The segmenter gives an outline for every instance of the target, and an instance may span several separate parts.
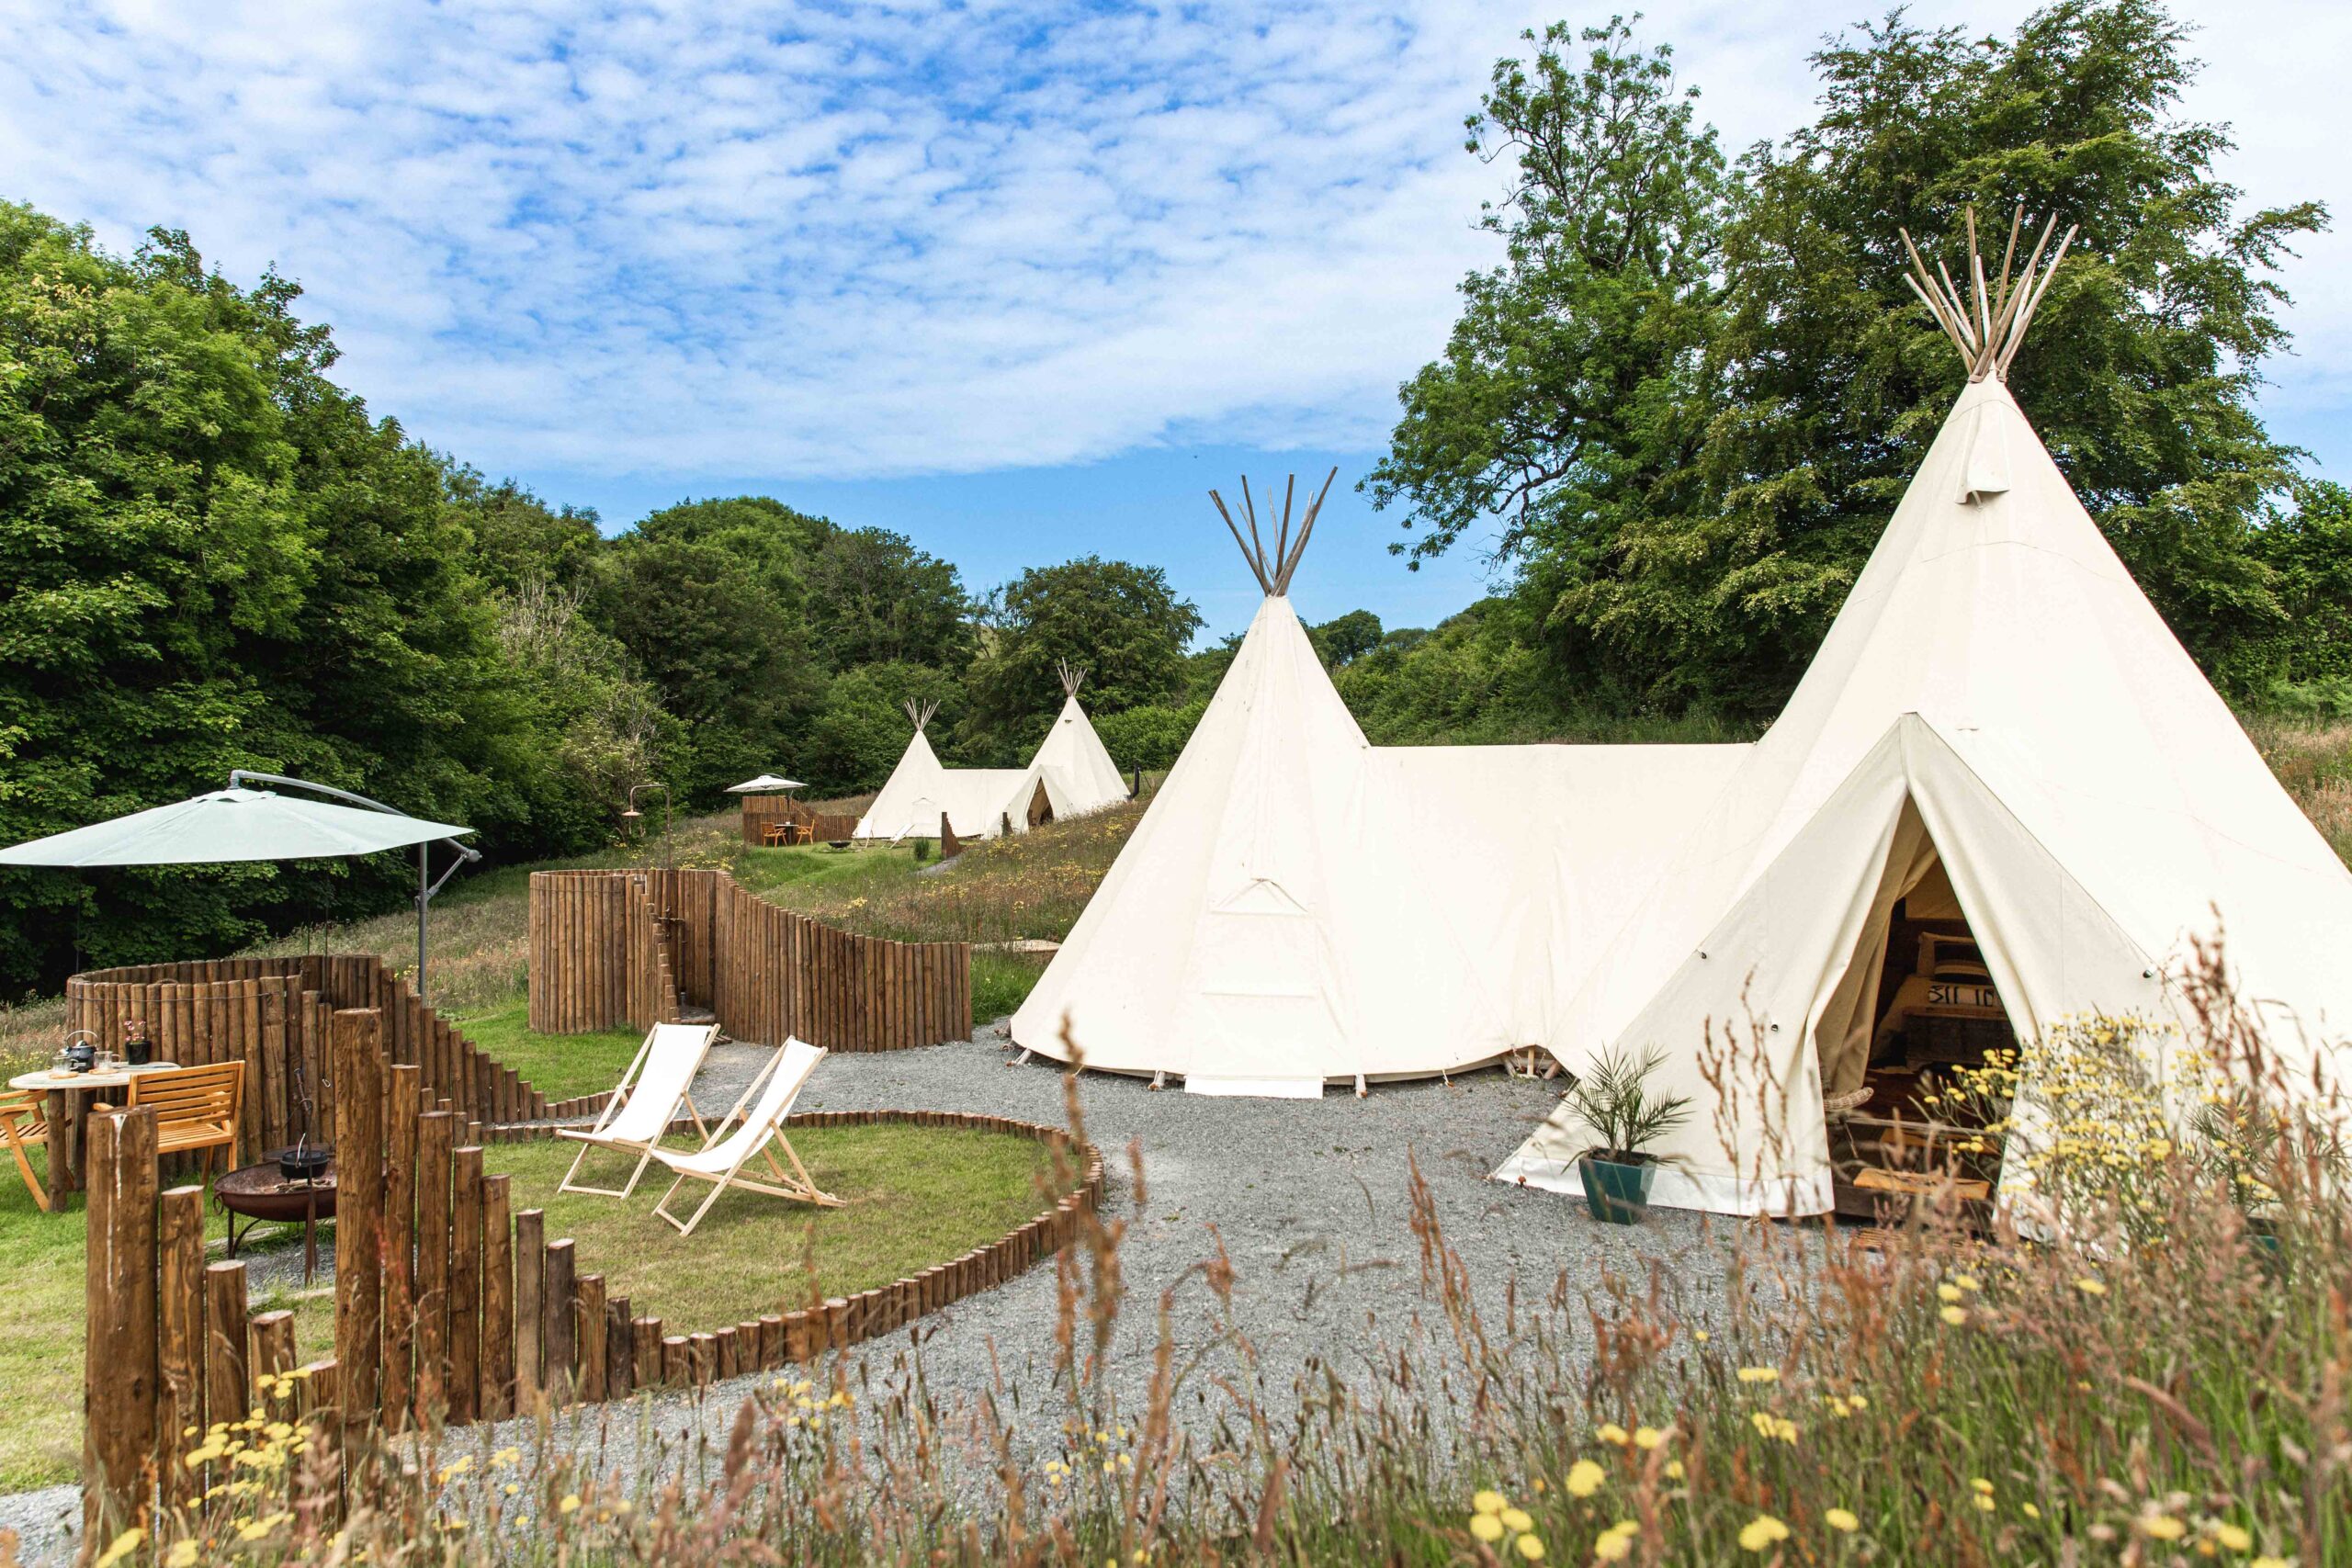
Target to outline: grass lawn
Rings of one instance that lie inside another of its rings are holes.
[[[9,1160],[0,1177],[0,1405],[9,1413],[0,1423],[0,1493],[73,1481],[80,1470],[85,1307],[85,1213],[78,1194],[60,1213],[39,1212]],[[255,1293],[254,1311],[286,1307],[296,1311],[298,1351],[304,1361],[332,1354],[332,1296]],[[300,1227],[266,1227],[254,1236],[256,1245],[300,1247]],[[224,1220],[210,1210],[208,1198],[207,1239],[217,1241],[226,1235]],[[46,1185],[45,1149],[31,1156]],[[332,1257],[332,1229],[321,1236],[324,1256]]]
[[[588,1033],[556,1035],[539,1033],[527,1029],[527,999],[519,996],[498,1009],[456,1020],[461,1032],[496,1062],[518,1072],[552,1102],[613,1089],[643,1042],[644,1032],[630,1027]]]
[[[812,1254],[822,1295],[836,1297],[879,1286],[998,1238],[1044,1208],[1036,1179],[1047,1156],[1036,1141],[1015,1134],[887,1125],[797,1130],[791,1140],[820,1189],[847,1201],[843,1209],[817,1209],[763,1194],[732,1190],[721,1197],[691,1236],[682,1236],[651,1211],[669,1183],[651,1169],[628,1201],[556,1192],[579,1146],[557,1142],[492,1145],[486,1152],[487,1168],[513,1175],[513,1209],[543,1208],[548,1238],[573,1238],[579,1273],[603,1272],[609,1294],[628,1296],[635,1315],[661,1315],[669,1333],[712,1331],[754,1316],[807,1305],[806,1258]],[[582,1175],[601,1185],[618,1186],[628,1167],[619,1156],[598,1151]],[[692,1213],[686,1191],[673,1212]],[[708,1190],[696,1182],[691,1202],[699,1202]]]

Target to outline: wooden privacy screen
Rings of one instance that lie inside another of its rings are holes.
[[[485,1173],[482,1148],[459,1142],[466,1124],[425,1098],[419,1066],[386,1063],[382,1015],[356,1009],[332,1015],[332,1065],[345,1085],[345,1135],[338,1151],[334,1358],[296,1369],[289,1313],[249,1314],[243,1262],[205,1263],[201,1188],[158,1191],[152,1112],[104,1112],[92,1119],[85,1393],[85,1519],[128,1523],[153,1505],[187,1502],[203,1478],[181,1461],[210,1422],[243,1420],[256,1406],[288,1421],[311,1414],[344,1430],[493,1419],[553,1405],[626,1398],[642,1388],[693,1386],[805,1360],[889,1333],[940,1306],[1001,1283],[1074,1240],[1102,1197],[1103,1161],[1091,1145],[1071,1148],[1065,1130],[994,1116],[940,1111],[852,1111],[794,1116],[792,1128],[892,1122],[1026,1135],[1065,1149],[1075,1182],[1065,1197],[996,1241],[883,1287],[783,1312],[786,1301],[808,1296],[792,1262],[779,1260],[773,1313],[695,1333],[631,1309],[564,1239],[548,1240],[541,1210],[513,1212],[509,1176]]]
[[[782,795],[747,795],[742,797],[741,820],[742,841],[746,846],[758,847],[765,843],[769,826],[788,821],[801,826],[808,839],[821,843],[851,840],[860,818],[855,814],[820,813]]]
[[[838,1052],[890,1050],[966,1038],[971,1031],[970,945],[952,942],[908,943],[843,932],[775,906],[743,889],[723,870],[537,872],[530,881],[530,1026],[542,1033],[650,1026],[705,1009],[735,1038],[777,1044],[789,1035]]]
[[[582,1113],[601,1106],[601,1097],[553,1104],[517,1074],[493,1061],[416,996],[409,982],[374,954],[234,959],[129,967],[78,974],[67,982],[68,1024],[119,1050],[130,1021],[144,1021],[157,1058],[190,1067],[242,1059],[248,1065],[240,1157],[251,1160],[296,1140],[300,1125],[296,1072],[312,1097],[315,1141],[334,1142],[334,1082],[326,1045],[330,1014],[339,1010],[366,1007],[383,1015],[382,1045],[390,1061],[415,1066],[432,1099],[447,1100],[462,1120],[495,1125]]]

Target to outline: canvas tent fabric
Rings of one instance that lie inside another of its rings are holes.
[[[1018,824],[1025,820],[1026,799],[1014,800],[1029,772],[1025,769],[949,769],[940,762],[922,728],[918,727],[891,774],[860,819],[853,834],[855,839],[892,841],[910,837],[936,838],[944,814],[959,838],[994,837],[1007,815]]]
[[[1535,747],[1382,749],[1370,746],[1334,688],[1285,594],[1269,592],[1195,731],[1102,884],[1012,1025],[1016,1043],[1053,1057],[1125,1073],[1180,1074],[1194,1093],[1312,1097],[1328,1082],[1431,1076],[1475,1066],[1545,1037],[1557,1000],[1606,936],[1610,917],[1639,894],[1673,841],[1672,830],[1703,807],[1737,763],[1745,747]]]
[[[1868,1030],[1889,910],[1908,887],[1950,885],[2015,1028],[2030,1036],[2085,1011],[2177,1017],[2167,975],[2190,941],[2222,931],[2240,997],[2256,1001],[2290,1063],[2344,1071],[2352,1002],[2352,876],[2291,799],[2109,546],[2000,380],[1972,381],[1958,400],[1791,701],[1626,918],[1565,1008],[1553,1050],[1575,1072],[1608,1045],[1660,1047],[1668,1058],[1652,1089],[1694,1096],[1697,1114],[1666,1144],[1652,1201],[1736,1213],[1826,1211],[1832,1196],[1822,1096],[1860,1074],[1857,1030]],[[1583,1132],[1555,1115],[1496,1173],[1498,1178],[1570,1191]],[[1702,1067],[1711,1049],[1748,1086],[1724,1115]]]
[[[472,829],[243,787],[231,787],[0,850],[0,865],[79,867],[209,863],[339,857],[413,846],[469,834]]]
[[[1024,774],[1025,788],[1016,785],[1012,796],[1024,810],[1035,785],[1043,784],[1055,817],[1061,819],[1099,810],[1128,798],[1127,784],[1072,690]],[[1022,826],[1022,810],[1013,812],[1016,829]]]

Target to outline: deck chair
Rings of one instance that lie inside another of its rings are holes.
[[[28,1156],[28,1148],[48,1145],[48,1132],[40,1094],[0,1091],[0,1141],[6,1145],[39,1210],[50,1212],[51,1203]]]
[[[556,1135],[584,1144],[560,1186],[560,1191],[628,1198],[650,1161],[653,1148],[668,1132],[682,1105],[707,1144],[712,1136],[690,1098],[692,1086],[719,1032],[718,1025],[664,1023],[653,1026],[594,1125],[588,1129],[559,1128]],[[621,1189],[601,1189],[576,1182],[577,1172],[589,1153],[599,1148],[638,1156],[635,1168]]]
[[[738,1110],[757,1092],[757,1098],[734,1131],[700,1151],[692,1154],[654,1148],[650,1153],[676,1175],[654,1212],[689,1236],[718,1196],[731,1186],[822,1206],[842,1206],[843,1201],[817,1190],[782,1129],[798,1093],[828,1052],[791,1038],[781,1047],[769,1066],[738,1100]],[[677,1190],[690,1179],[710,1183],[711,1190],[689,1219],[682,1221],[666,1208]],[[755,1154],[763,1157],[775,1182],[752,1181],[740,1172]],[[792,1167],[788,1174],[775,1159],[778,1147]]]
[[[199,1151],[209,1171],[218,1158],[223,1172],[233,1161],[233,1150],[240,1130],[245,1063],[239,1059],[209,1066],[139,1073],[130,1077],[125,1108],[151,1110],[155,1115],[158,1156]]]

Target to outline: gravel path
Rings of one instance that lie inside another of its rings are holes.
[[[1158,1337],[1152,1303],[1174,1284],[1179,1353],[1209,1346],[1204,1371],[1236,1371],[1231,1345],[1219,1346],[1214,1300],[1193,1270],[1222,1246],[1234,1269],[1234,1322],[1257,1350],[1263,1387],[1278,1397],[1310,1354],[1346,1366],[1374,1335],[1397,1328],[1420,1304],[1419,1247],[1409,1230],[1408,1156],[1419,1159],[1450,1243],[1472,1267],[1483,1309],[1499,1318],[1509,1281],[1540,1294],[1564,1276],[1571,1292],[1597,1285],[1605,1271],[1638,1281],[1653,1261],[1703,1295],[1720,1280],[1724,1231],[1690,1213],[1657,1210],[1637,1229],[1597,1224],[1570,1199],[1483,1179],[1556,1101],[1556,1088],[1487,1069],[1445,1082],[1374,1085],[1367,1100],[1333,1090],[1318,1103],[1193,1096],[1133,1078],[1092,1074],[1081,1080],[1081,1105],[1108,1167],[1105,1215],[1133,1222],[1122,1258],[1130,1302],[1111,1355],[1110,1376],[1125,1408],[1140,1409]],[[832,1055],[801,1096],[802,1110],[900,1108],[987,1111],[1057,1124],[1064,1115],[1061,1073],[1047,1061],[1013,1066],[1001,1024],[982,1027],[970,1041],[895,1053]],[[934,1393],[979,1393],[1000,1367],[1009,1382],[1043,1375],[1050,1364],[1057,1301],[1053,1269],[1041,1265],[1003,1287],[953,1305],[922,1323],[924,1374]],[[669,1441],[704,1432],[719,1441],[752,1379],[707,1393],[652,1398],[653,1427]],[[0,1499],[0,1525],[27,1533],[26,1561],[59,1561],[67,1545],[54,1531],[27,1529],[74,1506],[74,1487]],[[700,1104],[729,1104],[766,1055],[755,1047],[720,1047],[696,1084]],[[615,1469],[630,1466],[638,1420],[606,1419],[578,1420],[578,1438]],[[1140,1145],[1148,1201],[1138,1216],[1125,1150]],[[878,1371],[906,1338],[865,1348]]]

